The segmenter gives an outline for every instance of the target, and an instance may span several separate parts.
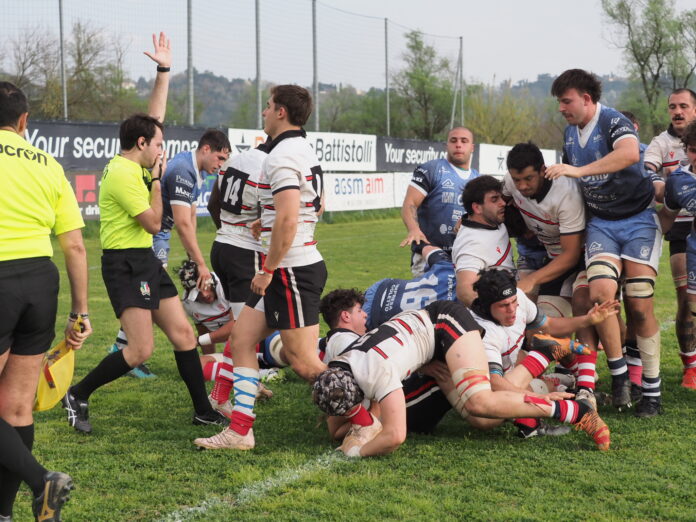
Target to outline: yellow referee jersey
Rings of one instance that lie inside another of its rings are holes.
[[[142,227],[135,217],[150,208],[150,193],[148,185],[151,181],[151,175],[149,171],[133,161],[117,155],[109,162],[105,168],[100,188],[99,200],[100,216],[100,237],[103,250],[104,249],[152,248],[153,236]]]
[[[12,260],[36,257],[52,256],[53,251],[50,239],[51,230],[57,235],[84,227],[84,223],[72,188],[66,178],[62,166],[47,153],[31,145],[14,131],[0,130],[0,261]]]

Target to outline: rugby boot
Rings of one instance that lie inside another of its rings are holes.
[[[592,390],[586,388],[582,388],[575,394],[575,400],[578,401],[584,400],[591,406],[593,410],[597,410],[597,400]]]
[[[192,424],[197,425],[211,425],[213,424],[223,426],[227,426],[229,423],[229,419],[222,413],[216,409],[212,409],[211,411],[204,413],[199,414],[195,412],[192,419]]]
[[[222,432],[207,438],[197,438],[192,442],[201,449],[211,449],[215,450],[222,449],[233,449],[245,451],[255,448],[255,441],[252,429],[244,436],[229,428],[225,428]]]
[[[229,399],[225,401],[218,401],[213,398],[211,393],[208,397],[211,405],[214,409],[229,419],[231,417],[233,406]]]
[[[88,401],[75,398],[72,392],[72,387],[68,389],[68,390],[65,396],[61,400],[63,407],[67,412],[68,416],[68,423],[77,431],[83,433],[91,433],[92,429],[90,422],[89,423]]]
[[[552,360],[558,361],[567,355],[574,354],[590,355],[592,352],[589,347],[575,340],[568,338],[558,338],[545,334],[535,334],[532,340],[531,349],[536,350],[550,356]]]
[[[70,491],[74,488],[72,478],[65,473],[48,471],[44,476],[44,488],[41,494],[33,500],[32,507],[33,513],[36,521],[47,522],[60,522],[61,518],[61,509],[64,503],[68,501]]]
[[[610,447],[610,431],[608,427],[595,410],[589,409],[575,425],[575,429],[585,431],[595,442],[599,451],[607,451]],[[591,406],[588,402],[583,401],[587,406],[591,408]]]
[[[685,368],[684,371],[681,386],[687,388],[691,389],[696,390],[696,366],[691,368]]]
[[[620,411],[625,411],[632,406],[631,397],[631,383],[626,374],[625,378],[620,378],[612,377],[612,405]]]
[[[661,397],[651,397],[643,396],[641,400],[637,404],[634,413],[636,417],[643,418],[649,418],[654,417],[663,413],[663,410],[661,402]]]

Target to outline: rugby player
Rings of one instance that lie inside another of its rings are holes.
[[[491,267],[498,267],[514,270],[513,252],[507,230],[504,224],[506,203],[503,198],[501,182],[491,176],[479,176],[467,184],[463,192],[463,203],[467,216],[463,219],[452,249],[452,258],[456,268],[457,288],[457,297],[462,304],[470,306],[476,296],[473,286],[481,270]]]
[[[95,390],[124,375],[150,357],[154,349],[153,322],[160,327],[173,345],[178,370],[188,389],[194,408],[192,423],[197,424],[225,423],[225,418],[212,408],[208,400],[192,327],[187,319],[174,284],[152,250],[152,235],[160,230],[162,221],[161,175],[166,171],[166,156],[163,152],[163,120],[165,112],[171,60],[170,42],[161,32],[158,39],[153,35],[155,53],[145,53],[158,64],[157,75],[149,106],[149,115],[135,114],[124,121],[120,127],[121,152],[110,161],[104,171],[99,198],[101,220],[100,237],[103,249],[102,262],[102,275],[113,309],[129,339],[127,347],[108,355],[79,382],[70,388],[62,400],[68,415],[68,424],[80,432],[90,433],[92,429],[89,419],[88,399]]]
[[[661,251],[661,233],[653,203],[655,192],[651,178],[640,165],[639,141],[632,123],[618,111],[600,104],[601,83],[595,75],[579,69],[564,71],[552,84],[551,92],[558,100],[559,110],[569,124],[565,130],[563,163],[547,167],[545,176],[551,180],[565,176],[579,179],[587,211],[586,266],[591,300],[598,304],[616,296],[620,276],[625,279],[625,296],[643,363],[642,398],[634,411],[638,417],[651,417],[661,413],[660,378],[660,332],[653,308],[654,285]],[[596,327],[605,350],[612,379],[612,402],[619,410],[631,406],[630,383],[626,361],[622,349],[620,326],[615,315]]]
[[[608,427],[586,401],[552,400],[529,393],[518,393],[514,391],[492,391],[488,371],[488,362],[481,339],[482,330],[466,308],[457,302],[435,301],[422,310],[404,312],[358,339],[330,363],[328,369],[321,373],[314,384],[314,402],[326,413],[333,416],[345,416],[364,399],[375,400],[380,403],[382,429],[374,436],[364,437],[360,429],[351,429],[340,449],[349,457],[370,456],[390,453],[403,443],[407,432],[405,399],[402,382],[406,377],[434,359],[446,363],[456,390],[457,399],[455,407],[460,414],[487,418],[550,417],[572,424],[585,431],[594,439],[600,450],[607,450],[610,444]],[[567,353],[568,347],[552,342],[546,347],[551,351]],[[504,296],[515,294],[514,287],[507,287],[501,290]]]
[[[423,260],[416,247],[425,243],[440,247],[447,253],[451,253],[455,235],[455,226],[462,217],[464,210],[461,198],[462,191],[468,182],[479,175],[476,170],[470,168],[470,162],[474,147],[473,133],[465,127],[455,127],[448,132],[446,147],[446,158],[432,160],[417,167],[413,174],[402,205],[401,213],[402,219],[407,229],[407,236],[401,243],[402,248],[409,244],[412,248],[412,269],[414,276],[422,275],[423,271]]]
[[[58,303],[59,273],[51,259],[53,252],[50,237],[52,231],[56,235],[64,257],[71,290],[71,310],[65,330],[65,341],[74,349],[79,349],[92,331],[89,320],[87,299],[88,277],[87,260],[81,230],[84,224],[74,193],[59,163],[47,153],[29,144],[25,139],[29,111],[26,95],[10,82],[0,82],[0,177],[3,189],[0,193],[0,365],[0,520],[11,520],[15,498],[21,481],[28,485],[33,495],[32,509],[37,520],[60,520],[62,507],[73,486],[72,478],[64,473],[46,470],[33,456],[34,428],[32,410],[44,353],[50,348],[55,335],[55,326]],[[75,331],[72,326],[82,317],[83,331]]]
[[[683,209],[664,238],[669,242],[670,265],[677,294],[677,311],[675,327],[683,366],[682,386],[696,390],[696,352],[693,348],[694,327],[687,297],[687,280],[686,257],[687,239],[693,227],[693,216]],[[668,97],[668,110],[671,122],[667,130],[652,139],[645,152],[644,159],[646,169],[656,173],[664,180],[668,179],[670,174],[679,168],[681,159],[688,163],[682,138],[688,125],[696,119],[696,93],[689,89],[683,88],[674,90]],[[661,200],[659,193],[656,197]]]
[[[293,85],[274,86],[263,113],[265,133],[272,139],[263,167],[260,181],[261,225],[261,240],[267,254],[251,283],[251,293],[239,316],[230,338],[234,363],[234,390],[235,402],[229,427],[213,437],[196,439],[193,443],[202,448],[248,450],[255,446],[253,431],[255,396],[259,381],[259,369],[255,346],[275,330],[279,330],[286,358],[296,373],[306,380],[313,381],[326,367],[320,360],[316,351],[319,329],[319,301],[327,276],[326,266],[316,246],[314,231],[321,205],[323,174],[315,153],[307,141],[303,127],[312,111],[311,96],[306,89]]]

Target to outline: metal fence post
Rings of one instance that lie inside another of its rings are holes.
[[[317,35],[316,12],[316,0],[312,0],[312,24],[313,46],[313,86],[314,108],[314,130],[319,133],[320,127],[320,113],[318,76],[317,55]]]
[[[257,121],[257,129],[263,129],[262,115],[263,105],[262,99],[261,76],[261,59],[260,36],[260,0],[255,0],[255,20],[256,30],[255,34],[256,52],[256,75]]]
[[[188,55],[187,59],[188,79],[188,125],[194,125],[194,78],[193,61],[192,38],[192,0],[187,0],[187,45]]]
[[[390,128],[390,98],[389,75],[388,41],[388,18],[384,18],[384,23],[385,47],[385,83],[386,105],[386,135],[389,136],[391,135]]]
[[[58,0],[59,12],[59,27],[60,49],[61,75],[61,83],[63,107],[63,119],[67,121],[68,119],[67,85],[64,47],[64,35],[63,12],[63,0]]]

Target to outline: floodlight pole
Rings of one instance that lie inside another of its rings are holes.
[[[187,43],[188,55],[187,59],[188,77],[188,125],[194,125],[194,79],[193,60],[192,37],[192,0],[187,0]]]
[[[262,114],[263,107],[262,99],[261,76],[261,49],[260,40],[261,36],[260,27],[260,0],[255,0],[255,22],[256,30],[255,34],[256,52],[256,90],[257,112],[257,129],[263,129]]]
[[[384,18],[385,56],[385,83],[386,105],[386,135],[390,137],[390,98],[389,75],[388,41],[388,18]]]
[[[320,127],[320,117],[319,110],[320,106],[319,97],[318,74],[317,57],[317,35],[316,12],[316,0],[312,0],[312,26],[313,48],[313,86],[314,108],[314,123],[315,131],[319,133]]]
[[[63,102],[63,119],[67,121],[68,119],[68,105],[67,96],[66,73],[64,45],[64,34],[63,11],[63,0],[58,0],[59,12],[59,27],[60,49],[61,75],[62,100]]]

